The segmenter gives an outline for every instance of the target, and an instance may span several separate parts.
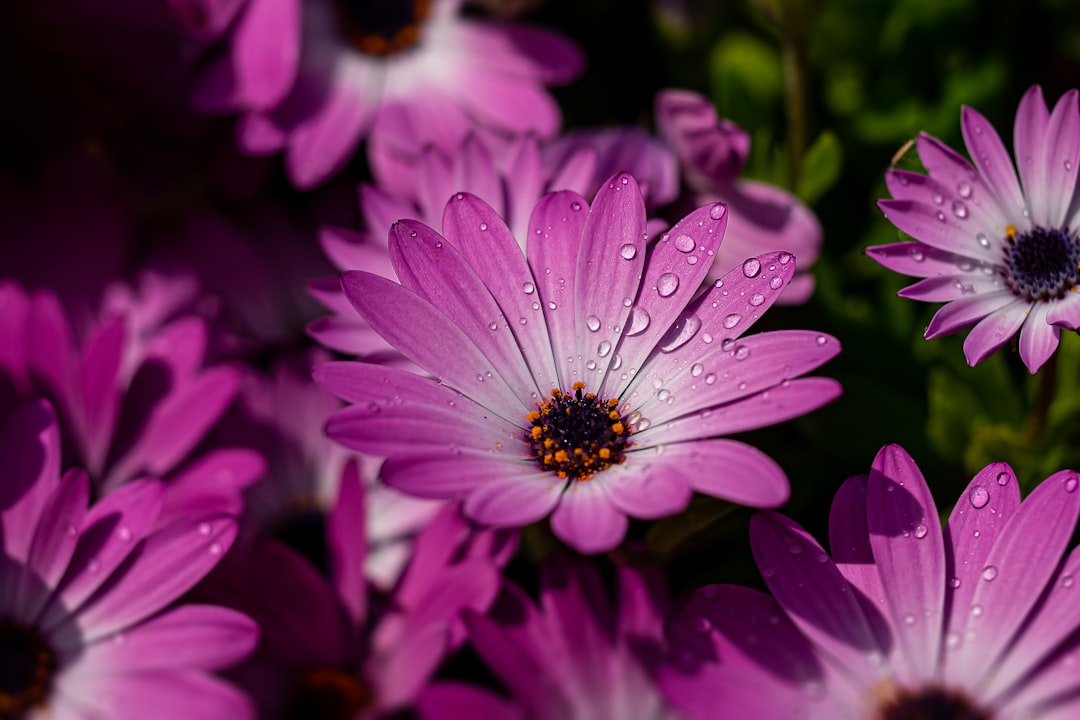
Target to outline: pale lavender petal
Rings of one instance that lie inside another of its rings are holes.
[[[949,206],[955,213],[957,209],[965,208],[973,213],[972,217],[982,217],[981,224],[1000,232],[1010,222],[993,190],[983,180],[971,163],[957,152],[937,139],[925,133],[920,133],[916,141],[920,160],[932,177],[942,182],[950,191],[951,199]],[[959,201],[963,205],[951,206],[953,201]],[[997,240],[991,235],[990,241]]]
[[[927,327],[924,337],[930,339],[956,332],[977,322],[988,315],[1014,303],[1016,297],[1010,290],[1002,290],[995,292],[954,301],[945,305],[937,311]]]
[[[967,256],[944,251],[919,242],[906,241],[893,244],[869,247],[865,250],[870,257],[888,269],[905,275],[925,278],[943,275],[954,275],[962,267],[973,267],[977,265]]]
[[[457,100],[482,124],[504,129],[512,134],[532,132],[544,137],[550,136],[557,132],[561,123],[561,115],[558,105],[549,93],[543,88],[503,73],[485,64],[484,66],[474,65],[467,81],[456,84],[453,89],[457,94]]]
[[[452,183],[456,192],[464,192],[476,196],[485,203],[503,209],[503,190],[500,176],[495,167],[494,159],[485,144],[475,135],[470,135],[464,142],[454,157]],[[452,242],[456,241],[444,222],[443,231]],[[448,209],[448,205],[443,206]]]
[[[795,379],[748,397],[692,415],[680,417],[660,425],[652,425],[634,435],[642,448],[746,431],[772,425],[810,412],[836,399],[841,393],[841,385],[833,379],[812,377]]]
[[[548,186],[550,190],[555,191],[569,190],[582,195],[587,194],[594,183],[593,179],[597,173],[598,154],[595,148],[589,147],[582,147],[559,163],[557,167],[553,168]]]
[[[952,510],[945,531],[949,616],[946,626],[946,652],[951,653],[965,633],[971,613],[972,599],[989,553],[1002,529],[1020,505],[1019,484],[1011,468],[1005,463],[990,464],[974,476]]]
[[[520,527],[537,521],[548,515],[559,503],[566,480],[559,478],[554,472],[537,470],[531,474],[490,480],[473,488],[465,498],[464,513],[472,519],[484,525],[496,527]]]
[[[372,327],[408,358],[444,382],[508,419],[521,417],[526,409],[507,385],[496,367],[454,322],[423,298],[398,284],[381,277],[362,272],[346,272],[342,278],[343,289],[356,309]],[[408,323],[400,322],[403,317],[410,318]]]
[[[1069,291],[1065,297],[1057,301],[1050,301],[1045,321],[1053,325],[1072,330],[1080,329],[1080,291],[1074,289]]]
[[[350,460],[343,470],[335,504],[327,518],[326,540],[330,559],[330,574],[336,591],[354,626],[361,627],[367,611],[367,587],[364,576],[364,561],[368,547],[365,518],[364,490],[356,460]]]
[[[0,531],[4,553],[15,560],[24,561],[28,556],[36,529],[52,495],[60,483],[61,441],[53,408],[45,400],[22,405],[8,420],[0,437],[0,467],[4,467],[4,480],[0,484]]]
[[[950,654],[949,675],[965,683],[976,683],[999,660],[1057,569],[1080,515],[1080,482],[1075,471],[1063,471],[1051,476],[1032,491],[1004,526],[985,560],[986,564],[972,580],[977,583],[971,602],[967,631],[960,646]]]
[[[658,344],[662,342],[690,301],[708,272],[711,259],[722,241],[727,223],[726,208],[718,203],[699,208],[682,219],[650,248],[640,287],[616,350],[622,357],[625,366],[638,369]],[[612,373],[607,378],[603,389],[611,394],[625,383],[619,374]],[[696,256],[697,262],[688,261]]]
[[[1058,348],[1061,329],[1048,323],[1047,316],[1050,306],[1045,303],[1032,303],[1020,333],[1019,348],[1020,356],[1031,374],[1035,374]]]
[[[892,617],[891,626],[898,629],[896,640],[907,662],[909,678],[919,679],[934,675],[939,664],[946,584],[945,577],[946,566],[943,536],[933,498],[917,465],[903,449],[894,444],[883,448],[876,456],[868,479],[867,508],[870,541]]]
[[[838,661],[855,677],[870,685],[879,671],[866,657],[873,653],[883,657],[887,650],[881,646],[846,580],[829,557],[809,533],[788,518],[776,513],[761,512],[750,519],[750,542],[755,560],[772,594],[791,619],[812,642]]]
[[[483,718],[487,720],[525,720],[524,712],[520,707],[486,689],[452,681],[437,681],[428,684],[418,695],[414,707],[421,720],[458,720],[462,718]]]
[[[507,150],[503,163],[503,172],[513,177],[513,182],[506,182],[506,221],[520,248],[524,249],[527,243],[529,218],[544,189],[545,176],[541,163],[540,146],[537,137],[532,134],[527,134],[514,139]],[[551,185],[551,190],[572,189],[568,187]],[[584,192],[584,187],[578,192]]]
[[[618,509],[605,491],[603,484],[589,481],[576,481],[564,492],[558,505],[551,517],[551,527],[558,538],[583,554],[596,554],[614,549],[622,540],[628,526],[627,516]]]
[[[960,188],[965,191],[962,196],[955,184],[949,184],[947,180],[910,171],[891,168],[885,172],[886,184],[894,200],[911,201],[940,210],[948,216],[964,221],[961,225],[974,230],[974,240],[983,250],[988,249],[999,255],[1005,244],[1004,230],[1007,223],[994,199],[982,186],[975,171],[971,168],[970,175],[963,173]],[[976,202],[972,182],[978,182],[985,198],[991,202],[984,205]],[[990,244],[989,248],[984,247],[986,243]]]
[[[482,484],[503,479],[527,477],[535,473],[536,465],[530,460],[509,460],[493,458],[489,452],[449,447],[444,449],[419,451],[398,457],[391,457],[384,463],[380,475],[386,484],[409,494],[427,498],[461,498]]]
[[[1043,224],[1049,227],[1063,227],[1069,219],[1067,215],[1074,195],[1077,169],[1080,165],[1080,108],[1077,101],[1078,92],[1074,89],[1067,92],[1061,97],[1050,115],[1046,131],[1044,154],[1035,161],[1042,164],[1048,194],[1044,201],[1047,205],[1047,215]],[[1032,216],[1036,223],[1040,222],[1039,216]]]
[[[633,517],[649,519],[663,517],[680,512],[686,508],[692,496],[690,481],[694,475],[694,469],[681,466],[678,461],[685,458],[686,454],[678,451],[667,457],[648,457],[654,452],[650,449],[639,453],[629,453],[624,464],[614,465],[596,476],[590,482],[600,482],[606,485],[608,496],[621,511]],[[665,448],[665,450],[680,450],[683,448]]]
[[[558,387],[567,388],[572,384],[573,372],[572,360],[577,351],[577,334],[574,311],[577,263],[584,225],[589,214],[589,204],[579,195],[570,191],[560,191],[543,196],[537,204],[530,219],[527,248],[528,263],[537,282],[538,297],[536,301],[542,305],[560,381]],[[637,255],[640,247],[634,245],[633,252]]]
[[[349,403],[358,404],[374,401],[378,403],[390,403],[399,400],[415,403],[429,402],[433,404],[444,404],[452,407],[464,398],[453,390],[440,384],[432,378],[381,365],[342,361],[318,363],[312,370],[313,380],[324,389]]]
[[[789,491],[786,475],[777,464],[760,450],[738,441],[725,439],[697,440],[694,442],[681,442],[663,446],[660,456],[649,458],[657,451],[652,448],[630,453],[627,463],[637,461],[640,453],[643,463],[647,463],[646,478],[653,474],[652,483],[679,481],[700,492],[744,505],[759,507],[777,506],[787,499]],[[663,491],[671,500],[678,499],[682,488],[678,485]],[[630,513],[640,517],[649,517],[634,512]]]
[[[953,213],[929,203],[906,200],[878,200],[878,206],[887,219],[901,231],[921,242],[944,251],[965,256],[976,262],[980,260],[989,263],[996,263],[1000,258],[1000,251],[991,243],[986,248],[977,239],[979,233],[987,234],[987,230],[962,223]]]
[[[471,195],[459,194],[446,206],[443,222],[445,235],[460,252],[462,257],[474,270],[490,292],[502,313],[500,333],[506,329],[524,357],[530,372],[541,392],[559,384],[543,312],[537,301],[536,281],[518,244],[501,218],[486,203]],[[444,274],[449,271],[444,261],[439,269]]]
[[[582,232],[575,276],[573,303],[574,307],[577,347],[574,354],[578,363],[585,363],[585,367],[572,370],[575,378],[585,381],[591,391],[601,391],[607,369],[613,358],[611,348],[619,343],[619,333],[615,329],[627,326],[631,303],[637,295],[645,260],[645,235],[646,213],[643,199],[636,181],[628,173],[619,173],[608,180],[597,193]]]
[[[248,697],[229,683],[197,671],[160,670],[135,673],[102,674],[94,673],[90,667],[80,665],[77,671],[58,674],[56,692],[62,697],[70,698],[83,707],[90,708],[111,720],[143,720],[151,716],[157,720],[255,720],[256,714]]]
[[[424,102],[418,103],[396,98],[383,97],[371,129],[372,142],[386,142],[400,152],[412,154],[419,145],[432,144],[447,152],[453,152],[464,140],[474,125],[456,99],[450,96],[434,82],[429,80],[424,87]],[[389,64],[382,82],[384,88],[392,88],[403,83],[413,85],[416,79],[408,77],[408,64],[397,65]],[[401,72],[407,76],[401,79]]]
[[[368,235],[335,228],[323,228],[320,232],[320,243],[339,269],[360,269],[378,273],[393,279],[393,275],[380,271],[381,264],[391,269],[386,252],[385,241],[393,224],[401,218],[416,216],[415,207],[404,197],[389,194],[382,188],[364,185],[359,188],[359,203]],[[376,264],[381,257],[382,263]]]
[[[980,363],[1012,338],[1024,322],[1032,306],[1030,302],[1018,299],[988,315],[976,324],[968,334],[963,344],[965,356],[969,365],[974,366]]]
[[[1047,128],[1049,121],[1049,114],[1040,85],[1034,85],[1025,93],[1018,107],[1014,127],[1014,146],[1019,174],[1031,218],[1029,222],[1017,227],[1022,231],[1031,223],[1050,225],[1048,202],[1050,191],[1046,184],[1045,170],[1043,159],[1046,153]]]
[[[1002,285],[997,278],[987,276],[983,273],[972,271],[964,274],[942,275],[925,278],[899,291],[897,296],[924,302],[948,302],[977,294],[984,294],[997,291]]]
[[[236,100],[246,109],[269,110],[282,102],[295,81],[300,54],[301,33],[300,4],[297,0],[249,0],[246,9],[231,38],[231,55],[236,74]]]
[[[1024,212],[1026,208],[1023,195],[1010,157],[993,125],[977,111],[965,105],[961,113],[961,127],[965,143],[981,176],[996,196],[1010,223],[1018,227],[1023,227]]]
[[[237,611],[223,607],[188,604],[162,613],[123,634],[122,641],[112,639],[90,644],[85,660],[103,672],[136,672],[161,670],[226,668],[244,658],[254,649],[258,639],[258,627],[251,619]]]
[[[655,112],[659,133],[674,149],[684,167],[684,171],[691,185],[699,190],[713,189],[733,183],[741,172],[750,148],[750,138],[747,132],[729,120],[718,120],[715,109],[708,99],[696,93],[684,90],[668,89],[657,93],[655,101]]]

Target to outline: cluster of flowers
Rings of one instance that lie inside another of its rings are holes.
[[[266,344],[255,359],[245,334],[271,311],[238,298],[270,278],[255,278],[208,303],[210,276],[152,270],[105,277],[93,302],[30,271],[0,283],[0,718],[461,718],[761,718],[1074,717],[1080,707],[1080,605],[1072,599],[1078,553],[1066,554],[1080,514],[1080,474],[1063,470],[1023,499],[1011,467],[996,462],[975,475],[942,528],[936,504],[915,462],[897,445],[883,447],[866,475],[848,479],[833,499],[828,549],[775,509],[789,498],[788,477],[774,458],[733,436],[813,412],[841,395],[836,380],[807,376],[840,352],[838,339],[814,330],[748,331],[774,303],[805,303],[823,233],[811,211],[785,190],[740,178],[750,137],[691,91],[669,90],[656,97],[656,136],[632,127],[560,132],[560,109],[544,86],[572,80],[584,64],[578,48],[553,32],[475,17],[453,0],[172,0],[170,18],[200,52],[187,68],[194,110],[234,117],[239,149],[250,155],[283,154],[288,179],[301,190],[324,183],[364,148],[372,180],[359,189],[363,231],[324,226],[321,248],[342,273],[327,280],[298,267],[286,275],[325,306],[302,353]],[[1049,111],[1037,87],[1022,99],[1016,125],[1017,176],[997,132],[975,110],[963,110],[964,135],[975,164],[925,134],[916,144],[927,175],[892,168],[882,211],[913,240],[869,250],[885,267],[923,279],[900,294],[945,304],[926,332],[930,338],[974,325],[963,348],[975,365],[1019,332],[1020,355],[1033,373],[1054,353],[1061,329],[1080,328],[1080,109],[1073,91]],[[653,520],[685,511],[696,492],[755,509],[748,538],[769,594],[736,585],[706,585],[688,599],[670,600],[662,570],[627,562],[630,519]],[[531,595],[506,577],[522,527],[545,520],[566,550],[549,554]],[[187,231],[215,238],[231,230],[205,217]],[[603,553],[618,560],[611,584],[588,556]],[[468,647],[491,672],[468,667]]]

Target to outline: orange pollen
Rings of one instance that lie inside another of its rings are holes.
[[[554,472],[558,477],[576,480],[588,480],[594,474],[626,460],[626,451],[632,444],[623,415],[616,409],[619,403],[617,398],[603,399],[591,392],[585,392],[585,382],[573,382],[571,392],[553,388],[548,398],[536,404],[536,408],[525,415],[530,425],[525,432],[525,439],[530,448],[530,454],[542,469]]]

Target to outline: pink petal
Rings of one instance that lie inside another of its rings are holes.
[[[905,275],[925,278],[946,275],[956,275],[961,266],[975,265],[970,258],[941,250],[918,242],[905,241],[888,245],[868,247],[865,252],[877,262],[889,269]]]
[[[412,495],[428,498],[461,498],[483,484],[509,478],[527,477],[535,473],[535,464],[530,461],[511,461],[492,458],[489,452],[450,447],[445,449],[420,451],[397,457],[390,457],[383,466],[380,475],[385,484]]]
[[[977,110],[964,106],[961,115],[961,128],[966,145],[979,173],[996,197],[1009,222],[1019,227],[1023,227],[1024,211],[1026,207],[1011,159],[994,127]]]
[[[790,494],[786,475],[774,461],[758,449],[735,440],[711,439],[663,446],[663,454],[649,462],[650,468],[656,468],[654,484],[662,480],[669,482],[677,478],[694,490],[740,504],[756,507],[770,507],[782,504]],[[677,497],[681,489],[678,484],[666,492]],[[637,461],[637,453],[632,453],[627,462]],[[653,450],[642,450],[641,454],[647,458]],[[640,517],[651,516],[630,513]]]
[[[491,480],[472,489],[465,498],[464,513],[470,518],[484,525],[496,527],[518,527],[530,524],[547,516],[559,503],[566,480],[559,478],[554,472],[538,470],[532,474]]]
[[[583,554],[594,554],[613,550],[622,540],[628,526],[627,517],[615,505],[605,491],[603,484],[589,481],[576,481],[564,492],[558,505],[551,517],[551,527],[558,538]]]
[[[375,689],[381,705],[387,708],[394,708],[411,702],[434,672],[448,650],[449,628],[444,622],[420,627],[402,637],[388,657],[382,656],[375,662],[370,662],[366,675],[374,681]]]
[[[234,69],[236,73],[236,101],[246,109],[270,110],[282,102],[295,81],[300,54],[301,31],[300,4],[297,0],[249,0],[246,9],[231,38]]]
[[[566,358],[573,358],[577,351],[577,331],[574,305],[578,256],[583,240],[582,234],[589,212],[589,205],[580,195],[569,191],[561,191],[544,196],[537,204],[530,219],[527,246],[527,257],[530,268],[537,281],[538,302],[542,305],[560,382],[557,386],[566,390],[572,384],[575,369]],[[639,246],[633,245],[635,258],[643,246],[643,240]]]
[[[500,209],[504,207],[503,196],[503,189],[500,175],[497,171],[491,153],[482,141],[475,135],[470,135],[465,140],[457,153],[453,157],[453,167],[452,192],[462,192],[477,196],[482,205],[492,205]],[[460,248],[445,222],[444,218],[443,230],[447,237]],[[449,193],[442,198],[441,207],[449,211],[450,204],[445,203],[450,197]],[[488,208],[487,214],[501,219],[500,215]],[[471,235],[476,233],[472,230],[476,224],[462,225],[468,228]],[[483,213],[479,207],[469,208]],[[477,205],[475,197],[472,204]]]
[[[939,665],[945,594],[945,556],[942,533],[935,504],[919,468],[900,446],[888,445],[876,455],[868,480],[867,509],[870,541],[892,617],[891,626],[898,629],[896,640],[908,665],[908,677],[923,678],[934,675]]]
[[[1001,290],[996,292],[973,296],[948,303],[938,310],[927,327],[924,337],[930,339],[953,333],[971,325],[987,316],[1013,304],[1016,298],[1010,290]]]
[[[1051,306],[1045,303],[1033,303],[1021,329],[1019,345],[1020,355],[1030,373],[1035,374],[1057,349],[1060,338],[1060,328],[1049,324],[1047,318],[1048,312]]]
[[[230,684],[200,672],[169,670],[111,674],[90,674],[90,669],[83,672],[62,673],[58,677],[57,695],[69,698],[82,707],[91,708],[102,717],[107,717],[111,720],[138,720],[152,717],[156,720],[253,720],[256,716],[249,698]]]
[[[39,522],[28,550],[26,560],[27,572],[21,574],[24,581],[18,590],[19,603],[23,610],[20,617],[36,617],[49,595],[29,589],[27,581],[32,577],[48,588],[55,588],[61,579],[76,548],[78,532],[86,516],[90,493],[89,482],[85,472],[73,468],[65,474],[42,510]]]
[[[0,465],[3,469],[4,478],[0,485],[0,537],[5,555],[21,563],[27,559],[36,530],[60,482],[61,441],[54,411],[46,401],[23,404],[9,419],[0,436]]]
[[[973,271],[963,274],[943,275],[925,278],[899,291],[897,296],[924,302],[949,302],[975,294],[984,294],[997,291],[1001,286],[999,279],[987,276],[981,272]]]
[[[162,527],[184,517],[220,513],[240,515],[244,508],[243,491],[266,473],[266,461],[260,454],[245,448],[223,448],[205,453],[169,480],[166,490],[165,504],[158,519],[157,527]]]
[[[1024,322],[1031,304],[1026,301],[1018,299],[981,319],[968,334],[964,342],[964,352],[969,365],[974,366],[980,363],[1012,338]]]
[[[1072,330],[1080,329],[1080,289],[1073,287],[1062,300],[1050,302],[1047,312],[1046,322],[1059,327]]]
[[[361,626],[367,610],[367,588],[364,576],[364,560],[368,546],[365,525],[364,491],[356,460],[350,460],[343,470],[336,501],[327,519],[326,538],[330,557],[331,575],[337,594],[355,626]]]
[[[1010,221],[993,189],[986,184],[971,163],[954,150],[930,135],[921,132],[917,139],[917,147],[920,159],[932,177],[941,182],[949,191],[950,201],[947,205],[952,209],[952,202],[959,201],[972,213],[972,219],[980,218],[980,224],[1001,232]],[[998,239],[990,235],[992,241]]]
[[[980,227],[959,219],[948,209],[939,208],[932,203],[907,200],[878,200],[878,206],[887,219],[902,232],[927,245],[968,258],[973,262],[982,261],[995,264],[1000,258],[1000,253],[991,242],[990,247],[983,247],[977,238],[981,233],[991,238],[999,237],[1005,231],[991,233],[989,229]]]
[[[82,404],[78,412],[79,416],[78,425],[84,429],[84,452],[87,466],[99,472],[105,465],[110,443],[115,432],[120,403],[120,374],[126,335],[123,317],[117,317],[94,333],[84,346],[81,368]]]
[[[383,98],[378,108],[371,130],[371,142],[384,143],[400,152],[408,154],[414,153],[416,148],[431,144],[448,153],[454,152],[466,138],[473,125],[457,99],[448,95],[446,91],[432,83],[423,88],[423,102],[405,102],[387,97]],[[393,88],[400,81],[396,74],[398,69],[390,65],[383,81],[383,87]],[[404,82],[412,84],[415,79],[405,78]]]
[[[503,72],[529,78],[545,84],[562,84],[570,81],[582,72],[584,60],[581,50],[571,41],[562,35],[543,28],[521,25],[499,24],[474,20],[459,24],[459,31],[468,41],[467,46],[477,51],[473,55],[482,62],[493,63]]]
[[[1047,226],[1051,225],[1049,214],[1049,188],[1047,187],[1043,159],[1046,153],[1046,142],[1049,114],[1040,86],[1034,85],[1026,92],[1018,106],[1014,128],[1014,146],[1020,178],[1031,217],[1029,221],[1017,226],[1022,231],[1028,229],[1031,223]]]
[[[648,457],[649,451],[630,453],[625,463],[613,466],[594,477],[591,481],[604,483],[609,496],[618,509],[630,516],[647,519],[658,518],[678,513],[686,508],[692,496],[690,481],[694,474],[694,469],[681,466],[678,461],[685,458],[686,452],[676,452],[670,457]]]
[[[982,186],[974,169],[963,173],[958,185],[941,178],[894,168],[886,171],[886,184],[894,199],[919,203],[930,208],[938,208],[946,215],[962,221],[961,226],[973,229],[980,251],[985,250],[991,255],[1000,255],[1004,246],[1005,228],[1008,223],[994,199]],[[972,188],[972,182],[977,183],[987,203],[983,204]],[[990,247],[983,247],[988,242]]]
[[[763,512],[752,516],[750,526],[750,541],[754,557],[771,592],[795,624],[812,642],[838,661],[855,677],[867,684],[872,683],[879,670],[866,659],[868,654],[888,655],[888,647],[881,646],[846,580],[812,536],[791,520],[777,513]]]
[[[1078,93],[1075,89],[1067,92],[1061,97],[1050,115],[1046,131],[1044,155],[1035,161],[1042,164],[1048,195],[1045,199],[1047,214],[1044,225],[1051,227],[1062,227],[1069,220],[1068,213],[1072,201],[1077,180],[1076,173],[1080,163],[1080,108],[1077,101]],[[1039,216],[1032,216],[1036,223],[1040,222]]]
[[[547,178],[542,168],[539,141],[534,134],[527,134],[514,139],[507,150],[503,162],[503,172],[513,178],[506,183],[506,221],[520,248],[525,249],[528,239],[528,223],[532,212],[545,188],[544,185]],[[563,186],[551,185],[551,190],[576,189]],[[578,192],[585,192],[584,185]]]
[[[467,80],[456,84],[453,89],[459,101],[480,123],[511,134],[535,133],[542,137],[550,136],[557,132],[561,123],[561,115],[558,105],[546,91],[531,82],[507,75],[485,63],[485,67],[473,67]]]

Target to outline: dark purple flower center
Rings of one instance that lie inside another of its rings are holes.
[[[625,451],[631,444],[629,426],[617,408],[618,400],[613,398],[605,401],[594,394],[584,392],[585,383],[575,382],[570,393],[553,388],[550,397],[537,405],[537,409],[526,414],[531,426],[524,435],[533,456],[542,469],[554,472],[561,478],[588,480],[593,474],[625,461]]]
[[[893,695],[878,708],[875,720],[993,720],[993,714],[979,707],[965,694],[934,685],[912,689],[903,689]]]
[[[1017,233],[1011,225],[1006,234],[1007,242],[1003,262],[1006,269],[1004,273],[1005,283],[1014,294],[1029,301],[1047,301],[1062,298],[1080,282],[1080,244],[1075,235],[1065,229],[1037,227],[1029,231]]]
[[[56,668],[55,656],[37,632],[23,625],[0,617],[0,718],[20,718],[30,709],[44,705],[49,697],[52,679]]]
[[[373,703],[374,697],[370,689],[363,684],[356,675],[341,668],[325,667],[309,671],[301,678],[294,690],[286,715],[289,720],[305,720],[309,718],[318,718],[322,720],[352,720],[358,712]]]
[[[420,36],[420,27],[429,14],[429,0],[336,0],[337,14],[341,30],[355,48],[366,54],[383,56],[395,54],[416,45]]]

